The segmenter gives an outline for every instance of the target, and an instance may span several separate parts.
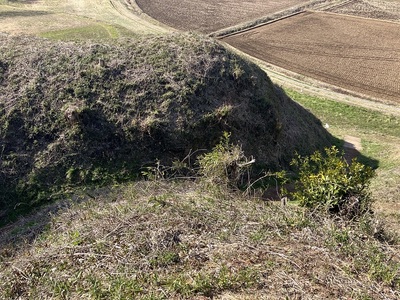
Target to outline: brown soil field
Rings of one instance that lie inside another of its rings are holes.
[[[220,1],[210,0],[136,0],[137,4],[144,12],[157,20],[174,28],[185,30],[197,31],[205,33],[210,33],[220,29],[235,25],[247,21],[260,18],[266,15],[290,8],[311,1],[297,0],[256,0],[252,1],[236,0],[224,0]]]
[[[277,22],[223,38],[222,40],[246,53],[267,62],[309,77],[380,100],[400,103],[400,24],[390,22],[319,12],[305,12]]]

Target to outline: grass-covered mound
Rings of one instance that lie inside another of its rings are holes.
[[[231,140],[242,145],[246,155],[253,155],[259,165],[272,169],[287,165],[294,151],[305,154],[329,143],[329,137],[318,120],[283,94],[258,67],[232,53],[213,40],[190,34],[175,35],[118,41],[114,44],[74,43],[57,42],[25,37],[0,36],[0,211],[4,213],[15,207],[28,207],[40,200],[47,199],[59,191],[60,186],[103,182],[112,179],[131,178],[142,166],[160,159],[165,165],[176,159],[181,159],[192,150],[213,148],[224,131],[232,133]]]

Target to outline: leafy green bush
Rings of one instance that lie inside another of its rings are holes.
[[[370,193],[368,189],[371,178],[375,175],[371,167],[358,163],[355,158],[349,165],[335,146],[325,149],[325,155],[318,151],[307,157],[298,156],[292,161],[292,165],[298,168],[298,179],[295,184],[296,189],[292,196],[294,201],[298,201],[300,205],[312,208],[317,208],[321,207],[338,214],[352,218],[360,215],[371,210],[371,200]]]

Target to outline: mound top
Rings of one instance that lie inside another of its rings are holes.
[[[242,145],[246,155],[253,155],[261,166],[272,169],[285,167],[295,151],[305,155],[329,143],[330,137],[318,120],[291,100],[278,88],[274,86],[264,72],[255,65],[230,52],[215,40],[191,34],[175,34],[167,36],[124,40],[112,44],[74,43],[54,42],[37,38],[0,36],[0,137],[1,141],[0,210],[8,211],[16,205],[31,205],[43,198],[47,199],[66,184],[100,183],[106,181],[133,177],[142,166],[153,162],[157,159],[166,164],[186,156],[191,150],[210,149],[218,142],[223,132],[231,132],[232,142]]]

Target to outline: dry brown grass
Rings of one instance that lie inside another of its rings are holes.
[[[0,298],[41,299],[59,298],[76,299],[254,299],[340,299],[395,299],[399,298],[399,248],[382,230],[382,226],[373,219],[365,218],[358,224],[310,214],[294,206],[282,206],[253,198],[246,198],[239,194],[222,192],[217,189],[206,191],[193,182],[154,181],[138,183],[94,194],[81,201],[59,211],[37,228],[42,228],[31,241],[23,242],[24,234],[18,234],[16,225],[3,230],[2,241],[14,241],[1,243]],[[32,220],[17,225],[28,227]],[[35,220],[39,224],[45,218],[41,217]]]
[[[350,1],[342,1],[341,5],[334,6],[325,10],[337,13],[352,15],[370,18],[387,20],[400,22],[400,2],[395,0],[356,0]]]
[[[172,30],[154,20],[141,16],[136,12],[129,5],[125,5],[120,1],[115,0],[111,1],[104,0],[98,1],[93,0],[77,1],[64,1],[58,0],[46,1],[10,1],[2,0],[0,3],[0,31],[15,34],[32,34],[37,35],[57,31],[66,30],[70,31],[77,30],[78,32],[87,27],[100,26],[107,26],[126,29],[121,31],[120,35],[135,34],[163,34]]]

